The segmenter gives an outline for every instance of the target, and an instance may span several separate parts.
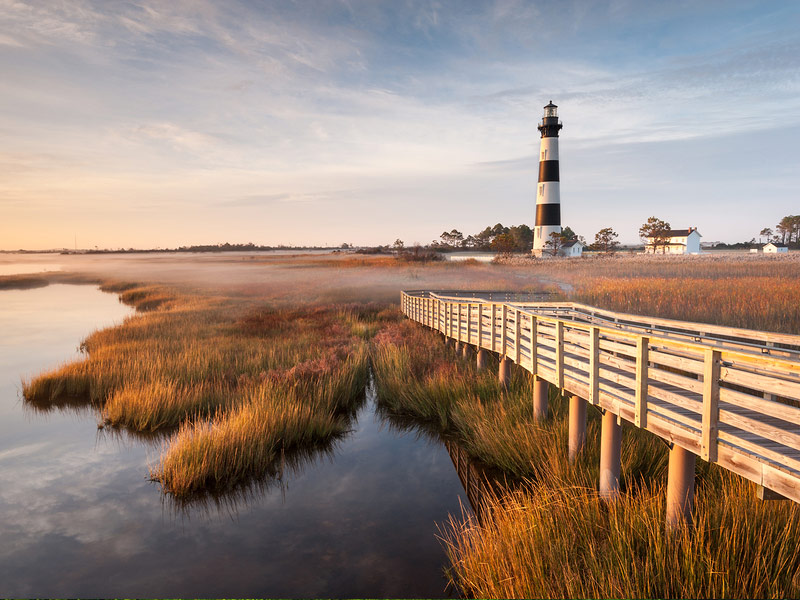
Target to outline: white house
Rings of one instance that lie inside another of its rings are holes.
[[[583,243],[577,240],[574,240],[563,243],[558,252],[559,256],[568,257],[582,257],[582,252],[585,247]]]
[[[763,246],[763,253],[788,253],[788,247],[784,245],[771,242]]]
[[[686,254],[700,254],[700,241],[701,235],[694,226],[687,229],[679,230],[671,230],[666,233],[666,244],[661,244],[656,248],[652,237],[649,238],[645,247],[645,253]]]

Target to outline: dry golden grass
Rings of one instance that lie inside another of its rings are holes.
[[[590,287],[580,290],[573,295],[573,299],[594,306],[622,312],[754,329],[796,334],[800,333],[800,278],[786,276],[768,277],[747,275],[742,277],[708,277],[676,278],[652,277],[633,279],[603,279],[593,282]]]
[[[218,492],[232,489],[253,478],[268,472],[280,452],[321,443],[346,432],[350,425],[349,419],[362,395],[367,378],[367,348],[363,344],[345,359],[308,379],[264,380],[249,387],[240,405],[217,415],[213,419],[188,422],[165,445],[159,465],[151,471],[152,478],[161,482],[166,491],[181,497],[200,492]]]
[[[481,523],[472,515],[461,521],[453,519],[444,531],[453,579],[468,596],[483,598],[715,598],[719,597],[760,598],[797,597],[800,592],[800,560],[796,549],[800,528],[800,507],[793,503],[763,503],[755,498],[753,485],[734,476],[719,474],[720,481],[697,488],[693,527],[668,533],[663,522],[665,492],[662,486],[642,487],[612,503],[601,500],[588,479],[582,485],[550,477],[488,501]]]
[[[202,490],[217,491],[241,485],[245,479],[256,477],[275,459],[275,450],[319,443],[346,430],[355,402],[362,397],[367,377],[366,339],[371,337],[385,318],[379,305],[306,306],[294,309],[276,309],[251,299],[187,293],[166,286],[105,283],[104,289],[118,291],[121,300],[136,307],[140,312],[117,327],[95,332],[82,344],[87,357],[24,382],[23,391],[27,403],[42,410],[63,406],[74,407],[79,397],[97,407],[105,426],[124,427],[139,433],[180,427],[178,433],[166,441],[161,464],[153,469],[153,477],[162,483],[164,490],[183,497]]]

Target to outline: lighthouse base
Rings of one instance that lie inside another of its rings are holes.
[[[559,225],[536,225],[534,228],[534,237],[532,253],[535,257],[551,256],[555,254],[551,240],[551,235],[555,233],[560,235],[563,228]]]

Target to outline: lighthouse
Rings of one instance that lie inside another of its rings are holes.
[[[541,133],[541,140],[539,160],[539,173],[537,189],[536,212],[534,231],[533,254],[540,257],[546,249],[552,233],[561,234],[559,162],[558,137],[562,124],[558,122],[557,106],[551,102],[544,107],[542,123],[538,125],[538,129]]]

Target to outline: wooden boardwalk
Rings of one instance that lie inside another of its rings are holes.
[[[402,291],[402,311],[410,318],[458,342],[498,354],[566,393],[653,433],[672,445],[730,470],[785,498],[800,502],[800,336],[771,333],[615,313],[573,303],[532,302],[519,295],[500,292],[454,292]]]

